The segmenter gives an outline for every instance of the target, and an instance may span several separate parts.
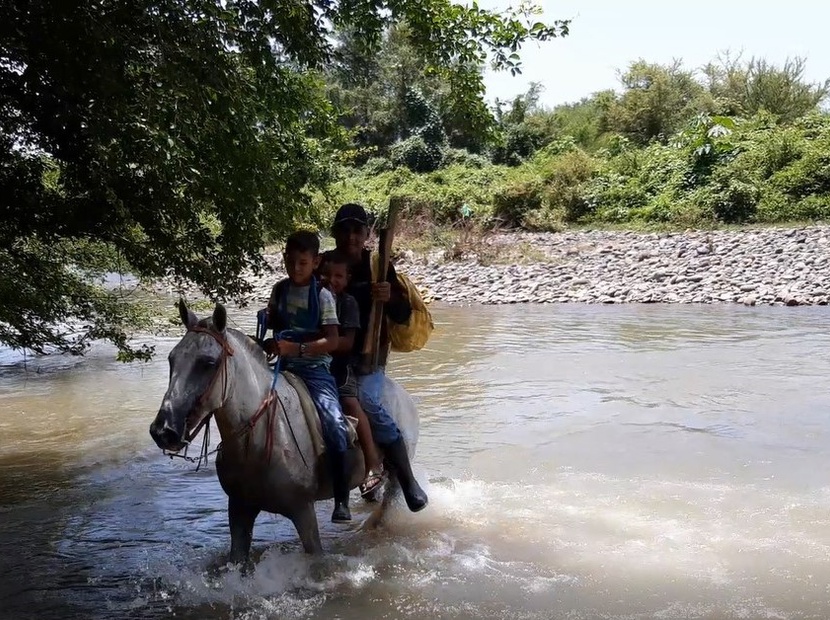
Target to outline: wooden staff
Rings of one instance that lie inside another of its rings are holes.
[[[393,198],[390,201],[387,217],[386,226],[379,231],[379,267],[374,282],[386,282],[399,209],[399,201]],[[378,367],[380,348],[380,339],[383,327],[384,313],[384,302],[374,302],[371,309],[368,326],[368,332],[364,342],[363,355],[373,373]]]

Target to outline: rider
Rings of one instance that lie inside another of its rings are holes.
[[[373,301],[383,302],[384,316],[395,323],[406,324],[409,320],[412,310],[404,290],[398,282],[394,267],[390,260],[386,282],[373,283],[371,271],[371,255],[369,250],[364,248],[369,232],[369,221],[365,209],[359,204],[349,203],[340,207],[335,216],[332,231],[337,250],[347,256],[350,262],[351,278],[347,291],[357,300],[360,312],[360,327],[355,335],[352,353],[354,361],[360,360],[368,327],[370,314]],[[407,505],[412,512],[417,512],[426,507],[429,499],[414,477],[404,441],[400,429],[381,401],[387,357],[389,350],[389,342],[384,320],[382,326],[378,369],[374,370],[363,368],[357,363],[359,399],[370,421],[374,438],[383,451],[388,463],[394,470],[400,483]]]
[[[365,497],[372,493],[385,478],[382,461],[375,446],[369,421],[358,399],[357,379],[352,364],[352,352],[356,332],[360,327],[360,314],[357,302],[352,295],[345,292],[349,280],[348,269],[349,260],[343,253],[336,251],[326,253],[321,267],[323,284],[331,291],[335,299],[339,323],[339,344],[332,354],[331,372],[337,382],[341,405],[345,413],[358,420],[357,432],[364,458],[366,476],[360,486],[361,495]]]
[[[286,369],[303,379],[314,402],[320,417],[327,458],[331,468],[335,504],[331,519],[335,523],[351,522],[349,506],[349,482],[346,460],[348,445],[347,423],[339,403],[337,385],[330,371],[331,353],[337,346],[339,339],[336,306],[331,292],[319,285],[313,273],[320,263],[318,235],[308,231],[298,231],[290,235],[286,242],[284,258],[288,278],[280,281],[273,287],[268,307],[268,328],[276,331],[278,340],[269,339],[264,344],[268,356],[279,355]]]

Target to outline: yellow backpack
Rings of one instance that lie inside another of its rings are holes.
[[[427,342],[434,328],[434,324],[430,313],[420,293],[415,285],[409,278],[398,271],[396,271],[398,281],[404,290],[412,309],[411,315],[407,324],[400,324],[387,320],[387,327],[392,351],[399,352],[410,352],[422,349]],[[371,266],[373,282],[377,280],[377,276],[379,264],[379,256],[377,252],[373,252]]]

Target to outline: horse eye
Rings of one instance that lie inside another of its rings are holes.
[[[212,358],[200,358],[198,361],[199,365],[208,368],[214,367],[217,363],[217,360],[216,360]]]

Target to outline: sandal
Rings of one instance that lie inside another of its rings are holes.
[[[363,482],[359,486],[360,496],[365,498],[367,495],[371,495],[386,478],[386,472],[381,464],[380,468],[370,470]]]

